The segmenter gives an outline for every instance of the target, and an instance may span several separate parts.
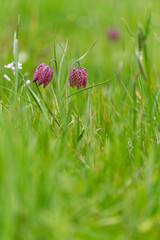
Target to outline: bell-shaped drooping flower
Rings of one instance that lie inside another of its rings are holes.
[[[34,82],[38,80],[42,70],[44,66],[47,66],[45,65],[47,64],[43,63],[39,65],[36,69],[33,76],[33,82]]]
[[[42,70],[38,80],[39,86],[44,83],[44,88],[49,84],[52,79],[54,73],[54,69],[51,67],[47,65],[48,66],[44,66]]]
[[[54,69],[48,65],[47,65],[44,63],[43,63],[39,65],[36,69],[33,76],[33,82],[34,82],[38,80],[38,84],[39,86],[43,84],[44,84],[44,88],[49,84],[52,79],[54,73]],[[49,65],[51,63],[50,61]],[[54,61],[56,60],[51,60]]]
[[[83,85],[84,88],[86,88],[88,77],[88,76],[87,72],[85,68],[81,67],[77,66],[79,67],[73,68],[71,69],[70,76],[69,75],[70,86],[73,87],[76,85],[79,90],[82,85]]]

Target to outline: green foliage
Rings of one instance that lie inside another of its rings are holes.
[[[159,16],[160,2],[156,0],[142,1],[135,0],[115,1],[67,1],[61,0],[11,1],[5,0],[0,9],[1,28],[0,33],[1,52],[0,59],[1,64],[0,81],[0,191],[0,240],[24,240],[46,239],[65,240],[144,239],[158,240],[160,235],[160,191],[160,86],[159,82],[160,70],[159,65],[160,59],[159,50],[160,33],[157,27]],[[32,79],[35,68],[42,62],[48,63],[53,57],[58,63],[58,74],[55,73],[52,81],[44,90],[42,86],[38,90],[35,84],[25,85],[26,80]],[[71,67],[75,61],[80,61],[81,66],[87,69],[89,78],[87,88],[78,90],[70,88],[68,76]],[[108,39],[107,29],[116,25],[120,32],[120,38],[116,43]],[[15,59],[16,76],[2,66]],[[14,55],[12,49],[13,35],[17,25],[17,17],[20,13],[21,19],[14,38]],[[23,69],[18,72],[18,61],[23,60]],[[3,76],[4,72],[12,79],[8,82]],[[94,48],[90,46],[96,41]]]

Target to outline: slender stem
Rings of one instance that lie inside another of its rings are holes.
[[[77,60],[73,63],[72,67],[72,69],[77,62],[78,66],[79,68],[80,66],[80,62]]]
[[[41,98],[43,99],[43,97],[39,89],[37,82],[35,82],[37,89]]]
[[[50,109],[47,103],[43,97],[43,96],[40,91],[39,88],[38,83],[37,85],[37,81],[36,83],[35,81],[37,89],[41,98],[45,105],[48,111],[52,116],[59,127],[60,127],[60,124],[59,123]]]
[[[14,104],[15,106],[17,97],[18,89],[18,34],[19,26],[18,24],[17,29],[15,33],[14,40],[14,52],[15,68],[15,93],[14,100]]]
[[[57,81],[58,91],[60,92],[59,89],[59,85],[58,72],[57,61],[54,59],[53,59],[49,62],[49,66],[54,60],[55,64],[56,71]],[[59,94],[60,94],[60,93],[59,93]]]
[[[58,72],[57,61],[54,59],[53,59],[49,62],[48,66],[49,65],[54,61],[55,63],[56,71],[57,77],[57,81],[58,79]]]

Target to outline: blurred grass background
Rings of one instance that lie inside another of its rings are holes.
[[[13,37],[17,24],[18,15],[20,15],[19,44],[19,57],[23,64],[23,72],[27,79],[32,79],[35,68],[42,62],[48,63],[54,56],[54,42],[55,36],[64,48],[68,39],[67,55],[70,68],[74,61],[88,50],[97,39],[96,44],[92,50],[81,62],[81,66],[86,68],[88,72],[88,86],[108,79],[114,75],[114,71],[120,74],[121,80],[126,86],[128,93],[117,79],[104,86],[76,95],[69,100],[65,98],[64,88],[67,77],[67,64],[65,58],[62,68],[62,73],[60,81],[61,96],[56,88],[56,76],[46,89],[40,89],[51,108],[55,112],[55,100],[53,96],[52,87],[55,91],[60,111],[60,117],[63,127],[62,133],[53,123],[54,132],[41,112],[19,98],[16,110],[12,109],[13,95],[6,90],[0,90],[1,103],[0,122],[0,239],[5,240],[14,239],[18,240],[67,239],[101,240],[108,239],[159,239],[160,231],[160,198],[159,194],[160,182],[160,168],[159,164],[160,154],[159,146],[160,142],[159,90],[160,34],[160,0],[123,0],[95,0],[91,1],[39,0],[26,0],[1,1],[0,14],[0,43],[1,47],[0,62],[0,85],[12,89],[12,84],[4,79],[3,74],[7,73],[14,83],[13,75],[3,66],[13,60]],[[134,79],[139,69],[135,55],[135,51],[138,47],[137,35],[139,23],[145,25],[147,14],[150,10],[152,15],[149,36],[147,40],[147,49],[149,65],[146,69],[150,71],[151,83],[150,88],[151,94],[148,95],[148,86],[140,74],[135,86],[143,99],[141,103],[137,97],[134,107],[129,95],[134,101]],[[117,27],[120,32],[120,39],[115,43],[108,38],[107,32],[110,27]],[[126,29],[122,17],[127,21],[134,35],[135,43],[131,39]],[[56,43],[57,60],[59,64],[63,54],[61,47]],[[25,88],[19,88],[19,93],[29,98]],[[133,118],[135,105],[137,110],[135,127]],[[31,83],[31,87],[36,92],[35,86]],[[156,98],[156,103],[152,97],[153,93]]]

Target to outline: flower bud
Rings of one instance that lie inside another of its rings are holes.
[[[48,65],[47,65],[43,63],[41,64],[37,67],[37,68],[34,73],[33,79],[33,83],[34,82],[38,80],[38,84],[39,86],[44,83],[44,88],[49,84],[52,79],[54,73],[54,69]]]
[[[72,68],[70,74],[69,78],[70,82],[70,86],[73,87],[76,85],[79,90],[82,85],[83,85],[84,88],[86,88],[88,77],[88,75],[86,69],[81,67],[75,67],[77,68]]]

